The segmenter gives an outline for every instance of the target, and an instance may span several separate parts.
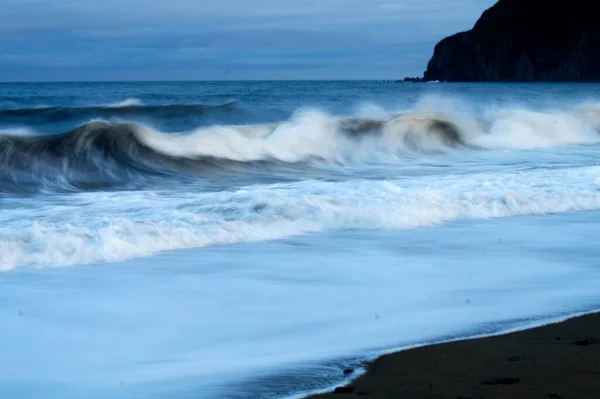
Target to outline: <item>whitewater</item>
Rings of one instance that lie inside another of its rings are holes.
[[[384,352],[428,343],[529,327],[600,308],[597,237],[600,232],[600,100],[596,85],[510,85],[398,84],[389,82],[182,82],[152,83],[2,84],[0,95],[0,396],[27,398],[291,398],[343,382],[343,368],[360,368],[364,361]]]

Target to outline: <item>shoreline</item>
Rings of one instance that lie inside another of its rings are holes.
[[[399,399],[405,398],[458,399],[490,399],[494,398],[511,399],[553,398],[600,399],[600,323],[600,312],[570,318],[556,323],[501,335],[455,341],[419,347],[392,353],[379,357],[367,365],[367,371],[345,387],[341,387],[335,392],[306,396],[306,399],[360,398]]]

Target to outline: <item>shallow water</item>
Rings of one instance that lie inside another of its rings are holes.
[[[0,178],[0,396],[30,398],[199,398],[279,398],[341,382],[341,370],[382,351],[462,336],[494,333],[600,307],[598,250],[594,239],[600,231],[599,105],[596,85],[490,85],[396,84],[388,82],[217,82],[209,83],[160,83],[0,85],[0,153],[4,166]],[[452,129],[438,129],[440,120]]]

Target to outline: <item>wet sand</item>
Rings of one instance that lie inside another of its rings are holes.
[[[350,398],[423,399],[493,399],[497,398],[508,399],[562,398],[569,399],[600,399],[600,341],[600,312],[568,320],[564,322],[500,336],[434,345],[395,353],[381,357],[369,365],[367,373],[345,388],[339,389],[350,393],[332,393],[314,396],[310,399]]]

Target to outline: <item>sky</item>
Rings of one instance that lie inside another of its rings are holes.
[[[174,0],[0,0],[0,81],[197,80],[368,79],[398,79],[408,76],[421,76],[437,42],[445,36],[471,28],[483,11],[494,4],[495,0]]]

